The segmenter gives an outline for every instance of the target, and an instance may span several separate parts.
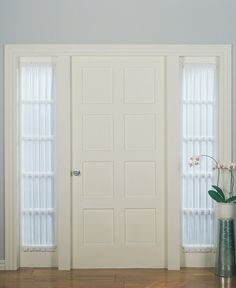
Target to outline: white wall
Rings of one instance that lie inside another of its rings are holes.
[[[4,259],[4,187],[3,178],[4,174],[3,165],[3,117],[3,93],[4,89],[3,84],[3,45],[8,43],[138,43],[175,44],[234,44],[234,52],[236,45],[236,35],[235,31],[236,23],[236,0],[230,0],[19,0],[0,0],[0,259]],[[234,154],[236,158],[236,133],[234,133]],[[236,96],[234,92],[234,111],[236,111]],[[236,79],[234,78],[234,89],[236,86]],[[236,63],[234,59],[234,70],[236,67]]]

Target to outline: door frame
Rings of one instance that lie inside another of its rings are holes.
[[[189,56],[200,57],[210,56],[219,58],[219,67],[220,73],[219,77],[220,87],[219,95],[225,95],[219,99],[219,117],[220,121],[218,137],[219,149],[219,157],[224,161],[231,159],[232,155],[232,74],[231,45],[120,45],[53,45],[38,45],[10,44],[5,46],[5,178],[5,266],[7,270],[16,270],[19,266],[19,233],[17,181],[17,102],[17,68],[19,57],[31,57],[48,56],[57,58],[58,76],[59,81],[56,109],[63,112],[60,121],[62,129],[56,129],[58,144],[56,155],[62,164],[57,172],[59,176],[58,191],[58,253],[58,269],[71,270],[71,182],[70,178],[71,164],[71,134],[70,129],[71,123],[70,56],[166,56],[166,111],[166,143],[167,147],[166,164],[166,204],[166,237],[167,241],[166,256],[166,267],[171,270],[179,269],[181,264],[181,146],[181,120],[178,116],[181,112],[181,89],[180,81],[181,73],[180,64],[181,57]]]

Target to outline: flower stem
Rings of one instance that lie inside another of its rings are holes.
[[[234,180],[233,172],[231,169],[230,174],[230,186],[229,197],[232,197],[233,195]]]
[[[218,169],[218,165],[219,163],[216,159],[211,156],[203,154],[201,155],[199,155],[207,158],[209,158],[213,161],[215,162],[217,170],[218,170],[217,179],[217,186],[219,186],[220,173],[220,169]]]

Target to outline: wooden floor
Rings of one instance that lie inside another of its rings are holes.
[[[168,271],[164,269],[114,269],[108,270],[104,269],[98,270],[86,270],[60,271],[56,269],[22,269],[16,272],[4,271],[0,271],[0,288],[6,287],[9,288],[65,288],[69,287],[74,288],[148,288],[165,287],[178,288],[182,287],[195,288],[218,288],[216,287],[231,288],[236,287],[236,278],[222,278],[215,276],[211,269],[187,268],[189,269],[182,269],[179,271]]]

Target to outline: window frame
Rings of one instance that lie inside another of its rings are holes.
[[[191,64],[202,65],[213,65],[215,70],[214,75],[215,73],[215,79],[214,88],[216,89],[214,94],[215,98],[212,101],[212,108],[214,108],[214,113],[212,118],[213,122],[213,127],[212,127],[214,135],[213,134],[214,141],[213,154],[209,156],[217,157],[218,147],[217,145],[218,141],[217,139],[218,135],[217,126],[218,128],[218,99],[219,101],[218,92],[218,72],[219,68],[218,62],[218,58],[214,57],[183,57],[182,62],[182,74],[184,71],[185,65]],[[182,252],[184,256],[183,259],[186,258],[187,253],[205,253],[207,252],[211,254],[215,252],[215,243],[212,243],[212,245],[191,244],[184,246],[183,239],[182,240]],[[185,171],[186,168],[183,167],[182,172],[186,171],[187,175],[183,175],[182,180],[182,184],[186,176],[188,180],[188,170],[194,174],[194,168],[190,168]],[[182,222],[184,221],[184,209],[189,209],[191,210],[192,208],[184,208],[183,203],[182,204]],[[187,167],[188,165],[189,158],[183,159],[183,166]],[[182,132],[182,149],[184,148],[185,138],[186,136]],[[182,92],[182,108],[187,104],[185,99],[183,99],[183,90]],[[212,230],[215,235],[215,221],[213,221],[213,225]],[[184,228],[182,224],[182,237],[184,237]],[[182,114],[182,128],[185,124],[183,121],[184,119]],[[182,76],[182,88],[184,85],[184,80]],[[210,161],[206,159],[207,163],[209,161],[210,166],[213,165]],[[215,208],[208,208],[209,212]],[[198,180],[200,181],[200,178],[196,178],[194,182]],[[211,178],[216,178],[212,174]],[[201,106],[201,99],[199,103]],[[208,197],[206,190],[206,197]],[[192,101],[194,105],[194,100],[192,100]],[[184,191],[182,188],[182,194]],[[197,208],[194,208],[193,209],[198,210]],[[199,207],[199,211],[202,209]],[[186,215],[190,215],[187,212]],[[193,139],[195,136],[193,134]],[[196,156],[195,154],[191,156]],[[213,212],[213,217],[215,217]],[[203,210],[206,208],[202,208]]]

